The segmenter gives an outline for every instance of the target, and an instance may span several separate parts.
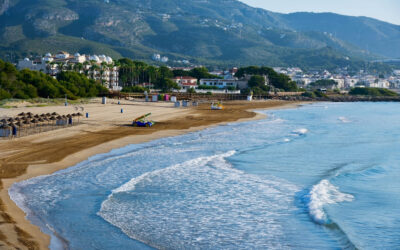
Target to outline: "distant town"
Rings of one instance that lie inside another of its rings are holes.
[[[73,71],[85,74],[88,78],[93,79],[99,82],[105,87],[112,91],[121,91],[124,86],[131,85],[136,85],[148,88],[154,88],[153,83],[131,83],[123,82],[119,75],[120,66],[110,56],[104,55],[82,55],[78,53],[71,54],[65,51],[61,51],[55,54],[48,53],[42,56],[33,58],[28,58],[18,61],[17,66],[18,69],[28,69],[45,73],[55,77],[60,71]],[[355,73],[351,72],[346,68],[342,68],[331,73],[327,70],[306,72],[298,67],[272,67],[277,73],[286,75],[292,79],[297,85],[300,88],[311,90],[315,89],[347,91],[355,87],[361,87],[392,89],[400,89],[400,70],[393,70],[392,74],[386,75],[374,74],[364,70]],[[235,76],[238,70],[237,66],[226,70],[213,70],[210,74],[216,78],[209,78],[199,79],[189,76],[175,76],[171,79],[181,88],[179,91],[188,91],[191,89],[197,92],[238,93],[242,90],[248,88],[248,82],[250,78],[248,75],[239,78]],[[188,71],[202,66],[196,65],[190,65],[189,60],[174,61],[184,65],[181,67],[168,67],[172,70]],[[154,54],[151,59],[157,62],[166,63],[170,60],[168,57],[158,54]],[[268,80],[266,76],[265,84],[268,85]]]

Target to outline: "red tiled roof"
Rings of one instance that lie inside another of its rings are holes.
[[[196,80],[198,79],[188,76],[177,76],[179,77],[174,77],[174,79],[175,79],[178,80],[176,79],[190,80]]]

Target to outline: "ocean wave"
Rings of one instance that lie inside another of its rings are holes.
[[[337,119],[343,123],[349,123],[352,121],[348,119],[349,118],[344,117],[340,117]]]
[[[308,133],[308,129],[304,128],[299,128],[301,129],[297,129],[292,131],[292,134],[299,135],[304,135]]]
[[[340,192],[339,188],[330,183],[328,180],[324,179],[317,184],[313,186],[309,193],[308,193],[306,197],[308,202],[307,203],[308,210],[311,217],[316,223],[321,224],[329,224],[330,220],[324,210],[325,205],[340,203],[343,202],[351,202],[355,198],[351,194],[347,194]]]
[[[111,224],[119,228],[128,236],[156,248],[178,249],[191,248],[235,248],[239,246],[243,248],[284,248],[288,247],[282,239],[285,234],[281,221],[285,221],[283,217],[292,212],[293,208],[294,194],[299,191],[296,186],[288,182],[274,177],[268,178],[252,175],[233,168],[226,158],[235,155],[235,150],[230,152],[205,157],[201,157],[162,169],[147,173],[132,179],[114,190],[102,204],[98,215]]]
[[[199,167],[206,165],[207,163],[211,161],[219,158],[220,159],[229,157],[234,155],[236,151],[229,151],[228,153],[222,154],[206,157],[202,157],[188,161],[182,164],[173,165],[173,166],[167,168],[161,169],[151,172],[146,173],[138,177],[133,178],[128,182],[124,184],[118,188],[113,190],[111,195],[113,194],[130,191],[133,191],[138,183],[143,181],[150,180],[150,178],[161,174],[162,173],[166,171],[169,171],[189,165],[195,165]]]

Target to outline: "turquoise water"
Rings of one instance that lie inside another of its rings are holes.
[[[261,111],[269,116],[265,120],[231,124],[171,138],[166,138],[138,145],[132,145],[93,157],[73,167],[49,176],[40,177],[16,184],[10,189],[10,195],[27,213],[31,221],[53,236],[51,248],[92,249],[141,249],[152,248],[175,249],[322,249],[394,249],[400,247],[400,118],[399,103],[318,103],[294,109]]]

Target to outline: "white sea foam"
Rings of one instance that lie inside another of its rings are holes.
[[[337,119],[343,123],[350,123],[351,122],[348,118],[344,117],[340,117]]]
[[[298,135],[303,135],[308,133],[308,129],[304,128],[300,128],[300,129],[293,130],[292,133]]]
[[[202,157],[169,167],[144,174],[113,190],[111,195],[102,204],[98,215],[119,228],[130,237],[141,241],[153,247],[160,248],[180,249],[185,248],[215,248],[239,246],[246,248],[256,247],[261,248],[286,248],[281,239],[285,235],[279,218],[291,212],[294,193],[298,191],[297,187],[288,182],[275,178],[267,179],[245,173],[232,167],[225,159],[233,155],[235,151],[206,157]]]
[[[350,202],[355,198],[351,195],[340,192],[339,188],[330,183],[328,180],[324,179],[317,184],[313,186],[311,190],[308,195],[309,200],[308,203],[308,207],[310,215],[314,221],[320,224],[325,224],[329,223],[329,219],[324,210],[325,205],[334,204],[342,202]]]
[[[235,151],[226,152],[228,153],[206,157],[202,157],[188,161],[182,164],[173,165],[173,166],[167,168],[161,169],[151,172],[146,173],[138,177],[133,178],[128,182],[118,188],[113,190],[111,195],[117,193],[123,192],[132,191],[135,189],[136,184],[143,181],[149,180],[151,177],[156,176],[162,173],[163,172],[169,171],[189,165],[195,165],[199,167],[206,165],[209,162],[215,159],[220,158],[224,158],[229,157],[235,154]]]

